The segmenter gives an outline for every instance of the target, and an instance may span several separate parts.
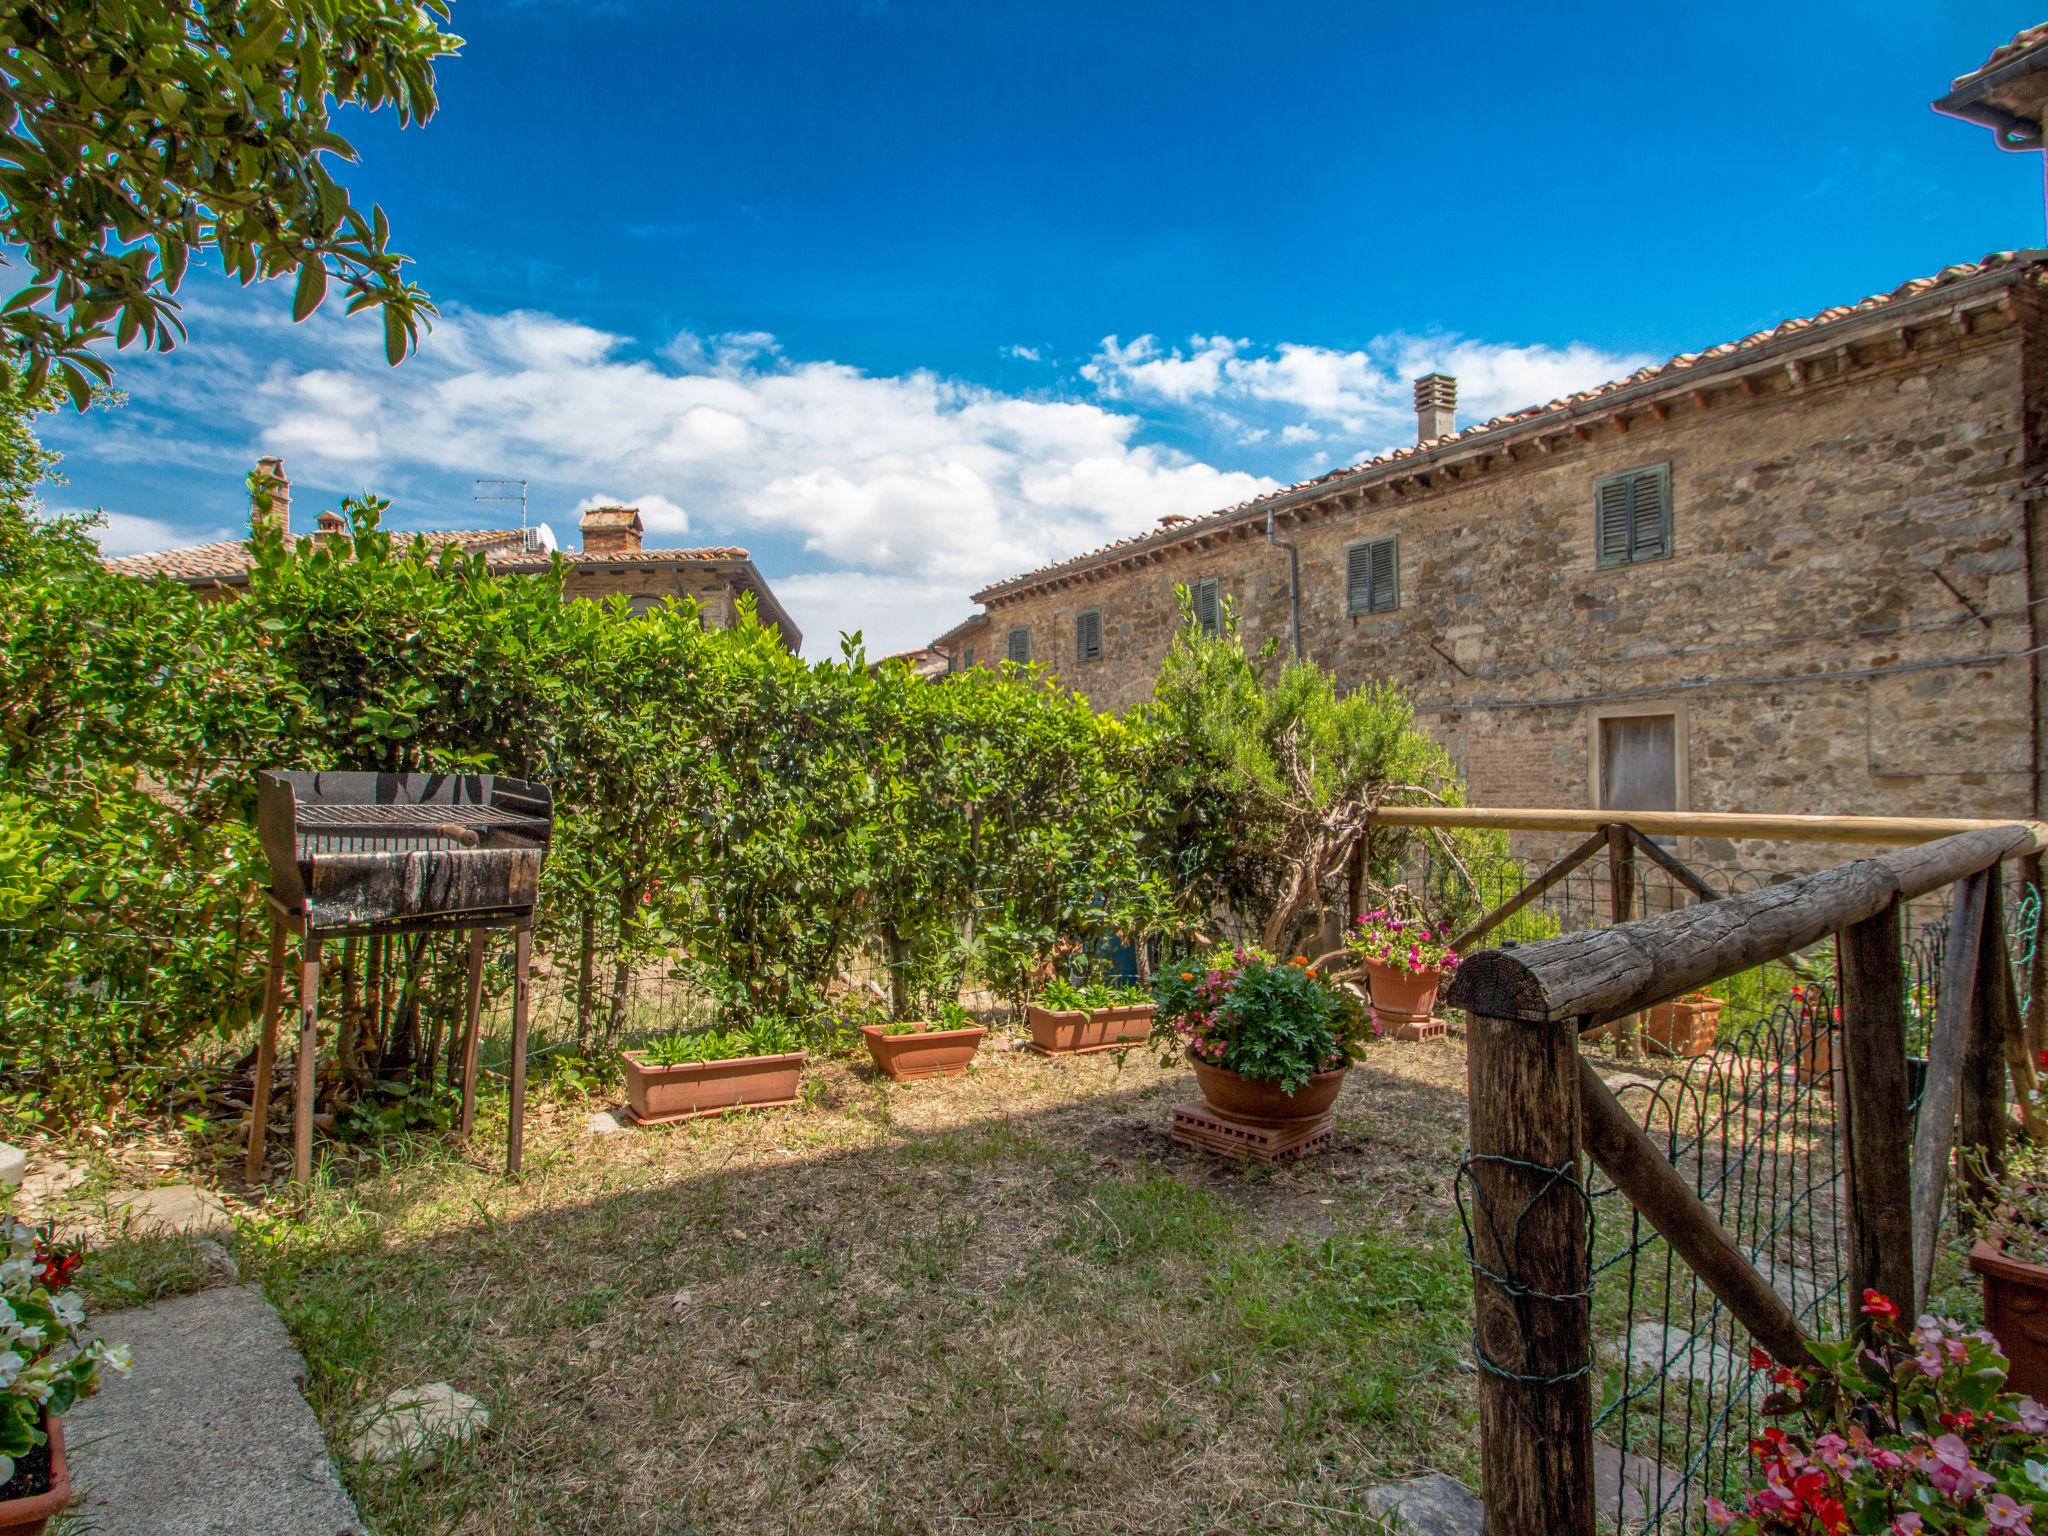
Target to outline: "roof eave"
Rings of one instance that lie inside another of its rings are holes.
[[[2048,257],[2048,248],[2017,251],[2001,265],[1871,309],[1822,321],[1788,335],[1734,350],[1725,356],[1602,391],[1594,398],[1502,422],[1492,428],[1304,486],[1290,488],[1246,504],[1228,516],[1211,516],[1104,551],[988,586],[972,594],[972,601],[987,604],[1152,551],[1169,549],[1349,490],[1379,481],[1406,478],[1448,460],[1499,448],[1502,443],[1540,433],[1545,435],[1588,418],[1609,418],[1619,410],[1666,394],[1698,389],[1703,381],[1739,374],[1807,349],[1830,351],[1844,332],[1895,329],[1902,317],[1966,306],[1971,297],[2009,285]]]

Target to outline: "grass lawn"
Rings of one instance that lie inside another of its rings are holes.
[[[281,1309],[311,1366],[310,1396],[366,1517],[384,1533],[1139,1532],[1374,1530],[1359,1501],[1369,1485],[1434,1469],[1475,1476],[1468,1282],[1450,1192],[1463,1132],[1462,1045],[1457,1041],[1377,1047],[1346,1084],[1335,1151],[1286,1171],[1239,1167],[1169,1144],[1169,1109],[1196,1096],[1189,1072],[1100,1057],[1047,1061],[991,1043],[966,1079],[895,1086],[846,1058],[814,1063],[812,1102],[797,1109],[599,1137],[585,1127],[600,1101],[543,1097],[530,1119],[526,1174],[512,1182],[440,1150],[358,1166],[297,1216],[263,1215],[242,1229],[236,1254]],[[362,1412],[396,1387],[447,1379],[490,1407],[492,1433],[431,1468],[356,1466],[343,1449]]]

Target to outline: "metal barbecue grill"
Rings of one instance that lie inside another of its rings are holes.
[[[246,1169],[251,1181],[260,1176],[278,1015],[281,1011],[286,933],[301,934],[300,985],[301,1022],[294,1115],[295,1175],[303,1182],[309,1175],[316,1050],[319,959],[324,940],[465,930],[471,933],[461,1118],[462,1135],[472,1133],[486,931],[510,928],[515,938],[511,1119],[507,1166],[516,1172],[521,1156],[531,930],[540,873],[551,840],[554,798],[546,785],[483,774],[263,772],[258,779],[257,826],[271,868],[268,896],[274,919]]]

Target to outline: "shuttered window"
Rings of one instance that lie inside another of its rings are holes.
[[[1078,662],[1094,662],[1102,657],[1102,630],[1100,611],[1090,610],[1077,615],[1075,623],[1075,655]]]
[[[972,668],[976,663],[976,655],[975,648],[971,643],[963,648],[961,663],[962,669]]]
[[[1010,630],[1008,634],[1008,660],[1021,665],[1028,663],[1030,658],[1029,629],[1024,627],[1018,627]]]
[[[1220,634],[1221,620],[1220,608],[1221,602],[1219,578],[1206,578],[1190,584],[1195,620],[1203,633],[1212,636]]]
[[[1394,611],[1399,605],[1398,568],[1398,549],[1395,535],[1388,535],[1347,545],[1346,564],[1347,614],[1353,616]]]
[[[1669,467],[1657,465],[1598,480],[1595,487],[1598,564],[1605,567],[1663,558],[1671,554],[1671,507]]]

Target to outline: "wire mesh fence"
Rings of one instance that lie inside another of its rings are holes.
[[[1711,1047],[1699,1055],[1650,1063],[1608,1063],[1607,1081],[1653,1143],[1814,1337],[1838,1336],[1855,1321],[1846,1289],[1847,1205],[1840,1099],[1837,996],[1831,941],[1753,974],[1725,1008]],[[1602,1525],[1629,1536],[1706,1530],[1705,1498],[1742,1484],[1768,1378],[1750,1369],[1748,1336],[1629,1199],[1588,1162],[1579,1175],[1589,1229],[1596,1487]],[[1901,909],[1909,1086],[1917,1106],[1948,939],[1947,891]],[[2007,942],[2023,1009],[2039,930],[2041,892],[2021,883],[2006,904]],[[1471,1183],[1459,1182],[1468,1233],[1487,1213],[1470,1210]]]

